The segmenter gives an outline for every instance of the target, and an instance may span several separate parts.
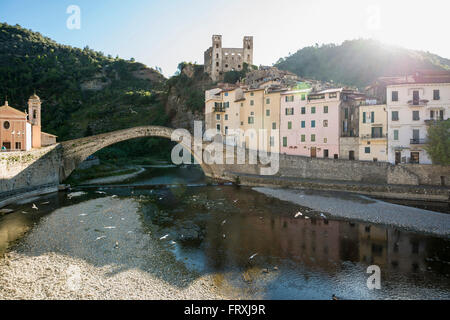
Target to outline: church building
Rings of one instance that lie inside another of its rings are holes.
[[[29,98],[28,105],[28,114],[20,111],[8,105],[8,101],[5,101],[4,105],[0,107],[0,152],[13,151],[27,151],[55,144],[57,136],[41,132],[41,100],[35,93]]]

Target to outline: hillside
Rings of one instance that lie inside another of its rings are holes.
[[[1,101],[7,94],[10,105],[22,110],[25,109],[28,98],[35,91],[43,102],[43,126],[46,131],[57,135],[63,140],[81,137],[87,133],[93,134],[127,127],[131,124],[165,124],[167,120],[164,111],[163,91],[166,82],[162,75],[142,64],[105,55],[86,48],[82,50],[68,46],[61,45],[42,35],[20,27],[0,23],[0,89]]]
[[[431,53],[419,51],[410,50],[398,47],[390,46],[385,45],[375,40],[369,40],[359,39],[359,40],[344,41],[341,45],[327,44],[328,45],[306,47],[287,57],[279,60],[274,66],[282,70],[290,71],[304,78],[309,78],[322,81],[332,81],[346,85],[362,88],[366,86],[380,76],[396,75],[413,72],[418,69],[450,69],[450,60]]]

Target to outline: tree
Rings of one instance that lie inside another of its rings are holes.
[[[428,140],[425,148],[432,160],[433,164],[450,165],[450,119],[443,121],[439,121],[429,126],[428,131]]]

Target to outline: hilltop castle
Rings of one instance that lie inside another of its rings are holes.
[[[224,72],[233,71],[242,71],[245,62],[250,65],[253,64],[253,36],[245,36],[243,40],[243,48],[222,48],[222,35],[212,35],[212,47],[205,51],[204,56],[204,64],[205,72],[209,74],[214,81],[218,80],[222,77]]]

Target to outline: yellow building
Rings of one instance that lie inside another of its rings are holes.
[[[255,150],[259,149],[259,142],[258,138],[259,132],[263,127],[263,121],[264,93],[265,89],[254,89],[250,90],[244,91],[244,100],[240,101],[240,127],[241,131],[240,146],[250,149]]]
[[[364,161],[374,161],[387,162],[388,158],[387,151],[387,116],[386,105],[361,105],[359,109],[360,114],[359,117],[359,160]]]
[[[267,137],[265,142],[263,150],[273,152],[279,153],[280,149],[280,121],[281,99],[281,94],[287,90],[272,90],[268,89],[264,92],[263,111],[264,116],[263,125],[263,129],[265,129],[267,133]]]

